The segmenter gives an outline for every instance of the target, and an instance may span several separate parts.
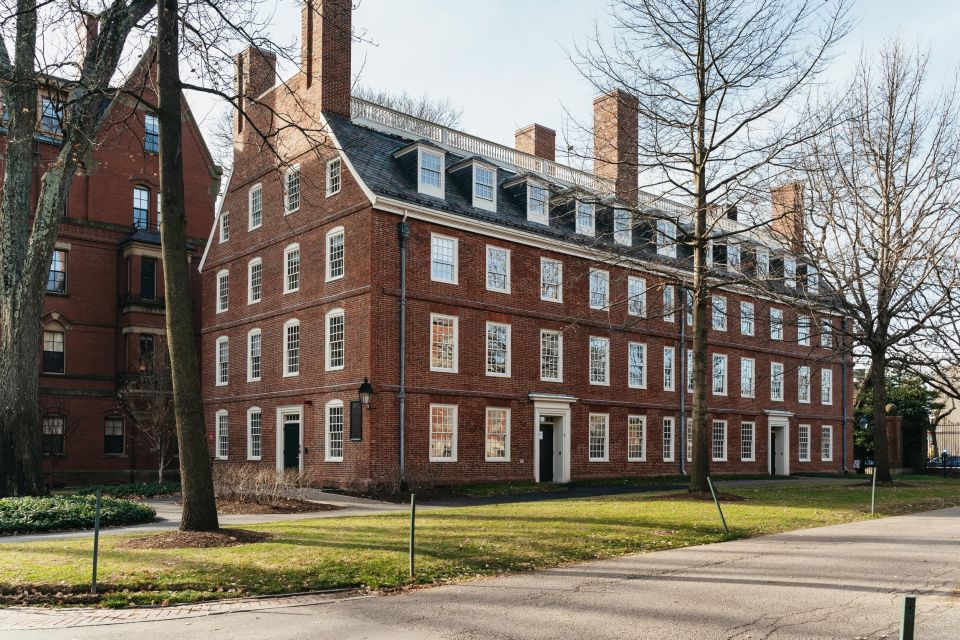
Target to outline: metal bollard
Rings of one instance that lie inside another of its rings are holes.
[[[91,594],[97,595],[97,579],[98,557],[99,530],[100,526],[101,496],[101,490],[97,488],[95,510],[94,533],[93,556]]]
[[[873,468],[872,480],[871,499],[871,508],[870,510],[871,516],[875,515],[875,495],[876,485],[877,469],[875,465]]]
[[[415,564],[414,560],[415,552],[415,531],[416,509],[416,500],[415,493],[411,493],[410,500],[410,520],[409,543],[409,574],[410,578],[415,578]]]
[[[914,640],[915,615],[916,605],[916,598],[913,596],[905,596],[903,600],[902,620],[901,621],[900,640]]]

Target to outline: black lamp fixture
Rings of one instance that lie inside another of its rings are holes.
[[[372,385],[366,377],[365,377],[358,390],[359,399],[362,405],[368,406],[374,391]]]

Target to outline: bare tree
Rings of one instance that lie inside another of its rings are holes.
[[[352,92],[355,97],[375,103],[427,121],[449,127],[460,127],[463,110],[448,99],[434,99],[429,96],[419,96],[410,94],[406,91],[394,92],[379,90],[363,85],[357,85]]]
[[[575,60],[584,76],[601,92],[617,90],[636,99],[625,107],[636,110],[639,118],[639,172],[658,196],[640,195],[634,219],[668,221],[679,230],[677,240],[692,252],[692,273],[680,283],[689,290],[692,313],[693,379],[691,491],[706,492],[711,445],[707,425],[707,333],[711,321],[710,292],[725,280],[708,265],[708,243],[738,234],[749,235],[771,220],[756,214],[774,182],[783,179],[787,155],[810,136],[816,121],[798,114],[797,103],[827,65],[832,47],[847,31],[848,1],[726,0],[615,0],[610,11],[615,34],[609,43],[597,35],[589,46],[577,50]],[[730,225],[718,214],[736,206],[743,224]],[[671,196],[687,202],[690,207],[671,207]]]
[[[827,134],[812,141],[803,151],[810,182],[812,219],[805,247],[810,260],[819,265],[823,277],[843,294],[840,303],[850,323],[847,331],[869,358],[868,384],[872,388],[873,436],[879,481],[891,481],[886,432],[886,375],[893,361],[929,372],[938,352],[930,346],[944,330],[955,331],[958,307],[955,290],[960,284],[958,245],[960,236],[960,135],[957,124],[955,87],[947,87],[934,100],[925,99],[926,55],[909,52],[902,42],[895,39],[885,42],[876,54],[864,53],[837,112],[833,113]]]

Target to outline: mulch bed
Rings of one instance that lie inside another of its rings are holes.
[[[330,504],[283,498],[274,500],[270,504],[232,499],[217,499],[217,510],[219,514],[229,515],[272,514],[306,513],[337,510],[342,507]]]
[[[214,532],[197,532],[173,531],[128,539],[118,543],[117,547],[124,549],[164,549],[187,548],[213,548],[237,546],[243,544],[262,542],[275,537],[269,533],[239,529],[220,529]]]

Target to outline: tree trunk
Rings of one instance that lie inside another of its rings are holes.
[[[213,488],[211,464],[206,441],[196,340],[194,329],[185,225],[185,203],[181,138],[181,89],[179,73],[178,0],[164,0],[158,4],[158,74],[161,190],[163,217],[161,228],[166,307],[166,323],[179,451],[183,511],[180,529],[186,531],[209,531],[219,529]]]
[[[875,466],[874,473],[878,474],[877,481],[882,482],[892,482],[887,438],[886,421],[886,354],[883,349],[874,349],[872,353],[871,379],[873,386],[872,407],[874,456]]]

